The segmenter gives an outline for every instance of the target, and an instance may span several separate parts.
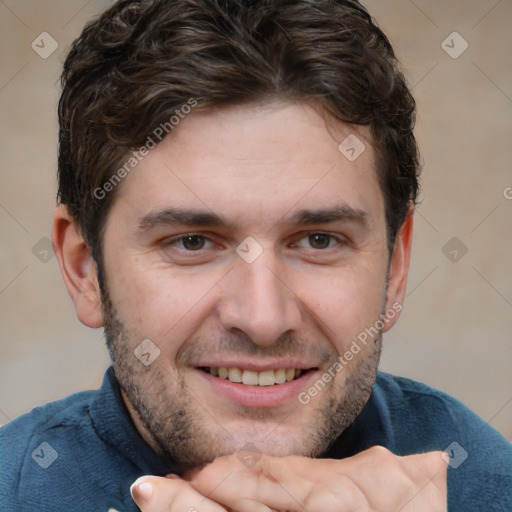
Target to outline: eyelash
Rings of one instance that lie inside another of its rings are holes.
[[[180,235],[170,239],[165,242],[165,246],[171,246],[176,245],[180,242],[182,242],[188,237],[199,237],[212,244],[214,244],[212,240],[206,236],[199,233],[189,233]],[[192,253],[196,252],[198,253],[205,248],[195,251],[186,249],[182,247],[181,250]]]
[[[310,248],[314,250],[317,250],[321,252],[326,251],[334,247],[343,243],[343,240],[336,236],[328,233],[322,232],[309,232],[298,239],[299,242],[305,239],[308,239],[313,236],[321,236],[329,238],[329,242],[328,247],[320,249],[311,247]],[[331,246],[331,242],[335,242],[335,244]],[[296,246],[298,245],[294,244]]]
[[[337,246],[338,245],[346,245],[347,241],[337,236],[328,233],[317,231],[312,231],[304,234],[293,243],[292,246],[299,247],[297,243],[314,235],[324,236],[329,238],[329,246],[321,249],[316,249],[312,247],[308,247],[307,249],[311,249],[319,252],[324,252]],[[193,232],[184,234],[168,239],[163,243],[164,247],[172,246],[176,246],[184,241],[188,237],[199,237],[207,243],[214,245],[215,243],[207,236],[200,233],[195,233]],[[212,247],[203,247],[197,250],[191,250],[183,247],[178,248],[184,252],[200,254],[203,250],[206,250]],[[331,246],[331,242],[335,242],[335,244]]]

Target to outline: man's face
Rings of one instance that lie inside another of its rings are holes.
[[[244,448],[249,443],[264,453],[318,455],[356,417],[369,396],[379,359],[381,333],[358,345],[362,349],[340,368],[336,358],[345,354],[359,334],[374,326],[391,302],[386,293],[388,265],[384,203],[374,167],[374,154],[366,131],[331,122],[329,128],[318,111],[301,103],[261,107],[248,105],[190,114],[126,178],[108,215],[104,238],[104,267],[108,296],[104,297],[105,324],[115,368],[129,410],[144,438],[156,449],[179,459],[185,466],[199,464]],[[367,149],[352,162],[337,147],[350,134],[356,134]],[[139,345],[147,339],[141,363]],[[317,382],[317,393],[307,391]]]

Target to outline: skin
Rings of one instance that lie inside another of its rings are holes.
[[[189,115],[123,182],[107,218],[103,248],[107,293],[102,297],[98,284],[96,266],[65,206],[60,205],[55,212],[53,240],[65,282],[81,321],[92,328],[104,325],[116,373],[131,417],[142,436],[159,454],[180,460],[182,471],[212,462],[242,475],[218,497],[213,510],[296,510],[289,497],[273,504],[253,481],[281,479],[267,469],[290,464],[290,475],[310,481],[314,495],[320,484],[310,476],[330,473],[334,462],[342,475],[347,462],[363,476],[369,466],[360,462],[312,460],[357,416],[367,399],[377,371],[381,340],[380,332],[307,405],[297,401],[297,393],[309,389],[350,347],[354,339],[404,298],[412,234],[412,214],[407,219],[398,234],[392,256],[387,249],[383,198],[374,169],[374,155],[368,131],[329,120],[315,105],[297,104],[241,105]],[[245,366],[249,364],[309,368],[308,373],[296,383],[292,397],[256,407],[246,401],[241,405],[206,378],[198,366]],[[425,457],[421,478],[412,478],[419,464],[401,462],[393,465],[397,488],[384,485],[380,492],[394,491],[387,501],[362,477],[345,486],[347,510],[359,510],[360,504],[391,503],[391,508],[417,494],[426,476],[440,475],[441,483],[433,487],[442,498],[427,497],[436,508],[417,508],[409,510],[437,510],[445,502],[444,463],[437,454],[435,464]],[[146,512],[165,501],[165,509],[177,510],[175,496],[188,492],[204,499],[216,478],[161,479],[144,501],[139,481],[133,496]],[[171,223],[160,213],[169,209],[194,210],[223,217],[224,225]],[[297,223],[297,213],[342,207],[353,215],[334,221]],[[349,134],[357,134],[367,149],[352,163],[337,148]],[[159,349],[159,356],[147,367],[134,357],[134,350],[147,338]],[[248,236],[256,240],[262,253],[249,264],[235,250]],[[234,454],[248,445],[264,456],[251,471]],[[232,502],[240,493],[237,481],[248,482],[251,507]],[[401,459],[387,453],[371,471],[388,471],[390,460]],[[398,313],[386,321],[382,332],[389,330],[398,318]],[[300,456],[303,472],[296,473],[297,462],[284,456]],[[183,236],[192,233],[208,238],[192,238],[185,246]],[[307,510],[325,510],[321,499]]]
[[[342,460],[311,459],[294,456],[279,458],[263,455],[254,466],[248,467],[236,456],[221,457],[203,469],[193,473],[186,481],[173,476],[167,478],[143,477],[137,480],[131,488],[134,499],[143,512],[180,511],[220,512],[229,511],[249,512],[274,510],[300,512],[309,511],[324,512],[442,512],[446,512],[446,466],[438,452],[398,457],[382,447],[373,447],[352,457]]]

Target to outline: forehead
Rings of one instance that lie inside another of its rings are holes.
[[[271,222],[273,216],[280,216],[293,210],[333,207],[345,204],[356,210],[367,211],[370,217],[377,217],[383,213],[383,200],[376,176],[374,152],[367,128],[349,126],[326,116],[316,107],[303,103],[271,104],[261,105],[243,105],[202,112],[193,112],[181,119],[169,135],[140,162],[126,179],[118,193],[117,203],[143,216],[153,210],[169,208],[199,207],[228,216],[235,216],[241,222],[250,216]]]

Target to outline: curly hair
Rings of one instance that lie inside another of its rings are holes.
[[[59,104],[59,122],[58,201],[68,206],[96,260],[101,257],[101,241],[107,213],[115,197],[114,191],[99,200],[93,192],[108,181],[131,152],[144,145],[154,128],[164,123],[192,98],[196,98],[200,109],[266,100],[314,101],[335,118],[348,124],[369,126],[377,163],[377,175],[384,198],[388,245],[391,251],[397,233],[417,197],[420,168],[417,146],[414,136],[415,104],[388,39],[358,0],[120,0],[87,26],[73,45],[65,62],[61,80],[63,89]]]

